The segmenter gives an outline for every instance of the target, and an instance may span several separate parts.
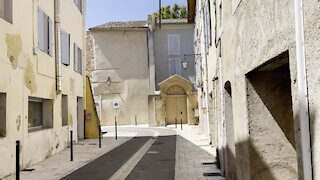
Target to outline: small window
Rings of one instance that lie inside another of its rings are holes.
[[[168,35],[168,54],[171,55],[180,55],[180,36],[178,35]]]
[[[181,62],[180,58],[169,58],[169,74],[170,76],[176,74],[181,75]]]
[[[29,98],[28,107],[28,124],[29,132],[32,132],[53,127],[53,102],[52,100],[37,98],[31,97]]]
[[[61,31],[61,60],[62,64],[67,65],[67,66],[70,65],[70,34],[62,30]]]
[[[77,46],[78,45],[74,43],[74,71],[79,73],[82,74],[82,50]]]
[[[6,135],[6,94],[4,93],[0,93],[0,137],[5,137]]]
[[[79,11],[82,13],[82,0],[74,0],[74,2]]]
[[[216,0],[216,28],[217,26],[216,35],[216,42],[215,40],[216,46],[218,42],[221,37],[223,29],[222,27],[223,21],[223,13],[222,0]]]
[[[12,23],[12,9],[13,11],[12,4],[12,0],[0,0],[0,17],[10,23]]]
[[[209,47],[211,44],[211,21],[210,2],[206,1],[205,3],[205,7],[204,11],[205,15],[205,39],[206,53],[210,52],[209,51]]]
[[[234,14],[239,5],[241,1],[242,0],[232,0],[232,13]]]
[[[62,95],[62,99],[61,104],[62,102],[61,106],[62,110],[61,108],[62,113],[61,111],[62,115],[62,126],[64,126],[68,125],[68,96],[66,95]]]
[[[52,21],[48,15],[42,10],[39,7],[38,9],[38,48],[42,51],[46,53],[51,56],[52,56],[52,35],[53,29]]]

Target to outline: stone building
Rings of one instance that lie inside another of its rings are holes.
[[[40,0],[36,1],[28,0],[21,1],[5,0],[0,0],[0,155],[0,179],[15,172],[15,145],[17,140],[21,141],[20,162],[21,169],[28,167],[66,148],[69,141],[69,131],[73,129],[75,142],[79,138],[83,138],[84,82],[82,63],[84,48],[85,1],[78,0],[74,1],[62,1],[58,0],[50,1]]]
[[[230,179],[320,179],[319,130],[319,97],[317,93],[319,86],[319,44],[319,11],[320,5],[317,1],[304,0],[301,14],[299,3],[295,5],[294,1],[253,1],[189,0],[189,22],[195,22],[195,53],[201,54],[202,66],[197,78],[203,81],[203,91],[198,92],[208,104],[202,103],[208,111],[200,112],[200,116],[208,116],[210,123],[210,133],[213,145],[217,146],[222,172]],[[299,20],[303,20],[299,26],[294,26]]]
[[[180,20],[163,20],[160,29],[154,17],[150,16],[147,21],[111,22],[91,28],[89,33],[94,39],[94,67],[92,73],[92,85],[97,106],[102,121],[102,125],[113,125],[116,117],[118,124],[148,124],[151,126],[161,126],[174,123],[183,119],[183,123],[196,123],[195,110],[197,107],[193,85],[195,77],[194,65],[193,54],[193,25],[188,23],[186,19]],[[114,102],[121,104],[118,109],[114,109]]]

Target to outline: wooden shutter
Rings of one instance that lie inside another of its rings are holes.
[[[180,40],[179,35],[168,35],[168,54],[171,55],[179,55],[180,53]]]
[[[78,46],[78,71],[81,75],[82,73],[82,51]]]
[[[70,65],[70,34],[64,31],[61,31],[61,60],[62,64],[66,65]]]
[[[74,42],[74,71],[78,72],[78,47]]]
[[[43,51],[44,51],[44,36],[43,25],[44,27],[43,22],[43,16],[44,18],[43,14],[44,14],[42,10],[39,7],[38,9],[38,48]]]
[[[48,26],[48,32],[47,37],[48,41],[48,45],[47,48],[48,46],[47,50],[48,48],[48,53],[51,57],[53,54],[53,37],[52,39],[53,35],[52,37],[53,29],[52,21],[49,17],[47,18],[48,22],[47,20]]]
[[[180,58],[177,58],[174,60],[175,64],[175,74],[181,75],[181,65]]]

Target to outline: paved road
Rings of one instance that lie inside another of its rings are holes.
[[[175,166],[176,144],[176,136],[161,136],[163,137],[158,137],[156,141],[152,145],[148,151],[134,168],[126,179],[130,180],[151,180],[149,179],[156,180],[167,180],[174,179],[175,175]]]
[[[27,168],[34,169],[33,171],[21,171],[20,176],[21,180],[35,180],[80,179],[78,180],[87,179],[91,180],[100,179],[120,180],[125,179],[166,179],[184,180],[205,179],[221,180],[225,178],[220,176],[219,170],[216,166],[215,149],[210,146],[207,138],[199,128],[198,126],[194,126],[184,125],[183,130],[175,129],[173,125],[166,128],[149,128],[144,126],[136,127],[119,127],[118,136],[116,141],[114,137],[114,127],[104,127],[103,130],[108,132],[102,140],[102,147],[98,149],[97,140],[83,140],[74,145],[74,161],[69,161],[70,153],[70,149],[68,148],[44,160]],[[15,175],[4,178],[4,180],[15,180]]]
[[[135,137],[123,144],[63,178],[65,180],[71,180],[75,179],[79,180],[92,179],[98,180],[103,179],[117,179],[140,180],[147,180],[151,179],[158,180],[183,179],[224,179],[220,175],[215,165],[213,156],[181,136],[177,135],[175,130],[164,128],[142,128],[120,127],[118,131],[118,137],[134,136]],[[109,132],[104,137],[114,137],[113,127],[110,127],[103,129]]]
[[[145,142],[152,137],[136,137],[123,144],[104,155],[86,165],[67,176],[61,179],[66,180],[79,180],[81,179],[86,180],[90,179],[99,180],[103,180],[108,179],[127,161],[135,152],[139,150]]]

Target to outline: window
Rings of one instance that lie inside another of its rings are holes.
[[[53,126],[53,102],[52,100],[44,99],[39,98],[29,97],[28,108],[28,124],[29,132],[33,132],[39,130],[41,130],[47,128],[52,128]]]
[[[211,44],[211,19],[210,4],[209,0],[206,0],[205,5],[204,11],[205,25],[205,41],[206,51],[208,54],[209,48],[209,47]]]
[[[46,53],[51,56],[52,56],[52,34],[53,30],[52,25],[52,21],[48,15],[43,12],[39,7],[38,10],[38,48],[42,51]]]
[[[171,55],[180,55],[180,36],[178,35],[168,35],[168,54]]]
[[[82,0],[74,0],[74,2],[79,11],[82,13]]]
[[[77,46],[78,45],[74,43],[74,71],[79,73],[82,74],[82,50]]]
[[[4,93],[0,93],[0,137],[5,137],[6,135],[6,94]]]
[[[181,62],[180,58],[169,58],[169,74],[170,76],[176,74],[181,75]]]
[[[234,14],[239,5],[241,1],[242,0],[232,0],[232,13]]]
[[[70,65],[70,34],[62,30],[61,31],[61,60],[62,64],[67,65],[67,66]]]
[[[223,13],[222,4],[222,0],[216,0],[216,28],[217,26],[216,34],[217,32],[216,36],[217,40],[216,38],[216,45],[221,37],[223,28],[222,29]]]
[[[61,107],[62,119],[62,126],[64,126],[68,125],[68,96],[66,95],[62,95]]]
[[[12,0],[0,0],[0,17],[10,23],[12,23]]]

